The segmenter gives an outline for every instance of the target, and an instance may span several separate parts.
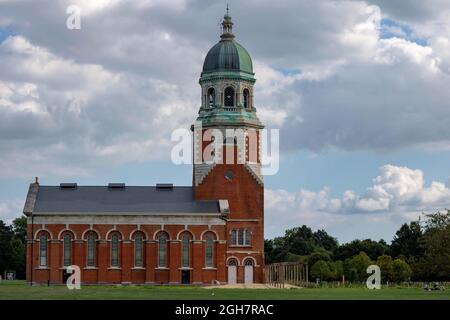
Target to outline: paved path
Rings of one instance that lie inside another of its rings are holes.
[[[250,284],[245,284],[239,283],[241,284],[231,284],[217,285],[207,286],[204,288],[209,289],[217,288],[232,289],[283,289],[283,288],[271,286],[272,285],[258,283]],[[293,285],[287,284],[285,284],[284,289],[296,288],[300,288],[298,287]]]

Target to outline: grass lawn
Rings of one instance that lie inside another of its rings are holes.
[[[144,299],[157,300],[173,300],[182,299],[197,300],[220,299],[224,300],[231,299],[246,299],[269,300],[277,299],[284,300],[312,300],[328,299],[349,300],[366,299],[375,300],[379,299],[394,300],[423,300],[427,299],[434,300],[450,300],[450,290],[431,292],[427,292],[418,288],[389,288],[378,290],[369,290],[365,288],[325,288],[303,289],[207,289],[199,287],[139,286],[83,286],[81,290],[69,290],[64,286],[35,286],[31,287],[26,285],[24,281],[1,281],[0,286],[0,300],[11,299],[45,299],[49,300],[80,299],[121,299],[140,300]]]

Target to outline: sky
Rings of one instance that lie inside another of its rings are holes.
[[[450,208],[450,2],[446,0],[366,0],[280,0],[209,1],[193,0],[0,0],[0,219],[9,223],[21,214],[29,184],[37,176],[43,185],[71,182],[88,185],[105,185],[109,182],[124,182],[130,185],[153,185],[160,182],[171,182],[177,185],[190,185],[192,170],[189,165],[175,165],[170,162],[171,133],[178,128],[189,128],[195,119],[200,105],[200,88],[198,82],[205,54],[219,39],[219,23],[229,2],[236,38],[251,54],[257,79],[254,100],[260,120],[269,128],[280,129],[280,168],[278,174],[265,177],[265,237],[283,236],[285,229],[305,224],[314,229],[324,229],[341,242],[367,238],[391,240],[401,224],[417,219],[423,213]],[[71,30],[66,27],[68,5],[81,7],[81,30]]]

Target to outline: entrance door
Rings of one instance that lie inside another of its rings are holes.
[[[233,259],[229,261],[228,266],[228,284],[236,284],[237,282],[237,264],[236,260]]]
[[[182,284],[189,284],[190,282],[190,270],[182,270],[181,273],[181,278],[182,278],[181,280]]]
[[[247,259],[244,264],[245,268],[244,270],[245,280],[245,284],[252,284],[253,282],[253,260],[251,259]]]
[[[66,284],[67,280],[67,279],[72,275],[68,273],[66,269],[63,269],[62,274],[63,272],[62,277],[63,284]]]

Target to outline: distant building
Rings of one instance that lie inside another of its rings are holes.
[[[260,160],[260,131],[263,127],[257,117],[253,102],[253,86],[255,82],[251,58],[247,51],[234,40],[231,18],[227,12],[222,23],[223,31],[220,41],[210,49],[205,59],[199,83],[202,91],[202,100],[195,128],[201,123],[202,129],[194,131],[194,154],[197,161],[193,166],[193,186],[181,187],[164,184],[153,186],[131,186],[117,183],[106,186],[79,186],[75,184],[62,184],[58,186],[41,186],[37,180],[30,185],[24,209],[28,219],[27,282],[61,284],[67,279],[66,266],[77,265],[81,268],[82,283],[105,284],[115,283],[130,284],[209,284],[216,280],[222,283],[262,282],[264,265],[264,191]],[[218,152],[225,157],[224,163],[211,159],[218,154],[206,155],[209,142],[201,139],[207,129],[219,129],[225,136]],[[225,129],[242,129],[244,139],[226,137]],[[256,143],[251,147],[252,133],[256,133]],[[230,149],[235,153],[229,156]]]

